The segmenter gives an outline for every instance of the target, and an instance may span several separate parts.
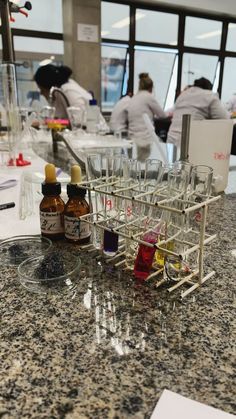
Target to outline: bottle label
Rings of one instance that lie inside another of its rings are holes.
[[[65,229],[65,237],[69,239],[76,240],[88,238],[91,234],[90,228],[89,224],[83,221],[80,221],[80,219],[76,217],[70,217],[66,216],[64,217]]]
[[[41,232],[47,234],[52,234],[52,235],[65,232],[64,231],[63,224],[63,214],[60,212],[46,212],[40,211],[40,222]]]

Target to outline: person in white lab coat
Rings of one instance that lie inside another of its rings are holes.
[[[150,152],[150,145],[152,141],[150,137],[149,133],[146,127],[143,117],[146,113],[153,123],[154,117],[159,118],[166,118],[167,114],[163,110],[153,95],[153,82],[148,73],[139,73],[139,89],[136,95],[133,96],[129,103],[128,108],[128,122],[129,138],[133,140],[137,145],[138,157],[139,160],[144,160],[149,156]]]
[[[93,96],[83,88],[75,81],[71,79],[72,71],[69,67],[61,65],[62,66],[56,66],[52,64],[48,64],[38,68],[34,76],[34,78],[40,90],[40,92],[56,109],[55,116],[58,118],[68,118],[68,116],[66,108],[70,106],[80,106],[85,112],[89,103]]]
[[[167,142],[172,143],[179,147],[181,142],[182,120],[182,116],[185,114],[190,114],[194,120],[215,119],[228,119],[229,115],[223,106],[217,94],[212,92],[212,83],[203,77],[194,81],[194,85],[182,92],[177,99],[174,108],[172,120],[168,133]]]
[[[128,106],[130,102],[131,98],[131,94],[126,94],[128,95],[123,96],[115,105],[112,111],[110,121],[110,127],[112,131],[122,133],[122,131],[127,131],[128,127]]]

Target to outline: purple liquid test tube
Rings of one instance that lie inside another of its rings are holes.
[[[110,257],[115,255],[117,253],[118,249],[118,234],[112,231],[109,231],[105,230],[104,232],[103,247],[103,251],[105,255],[110,256]]]

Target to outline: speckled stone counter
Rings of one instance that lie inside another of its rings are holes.
[[[91,254],[81,253],[82,267],[77,287],[57,294],[43,295],[30,293],[19,284],[15,269],[1,267],[0,302],[1,330],[0,349],[0,418],[64,418],[68,419],[149,418],[164,388],[231,413],[236,413],[235,298],[235,277],[236,259],[230,252],[236,248],[236,195],[227,195],[210,208],[210,230],[218,232],[218,238],[208,249],[207,263],[216,270],[216,276],[210,279],[203,287],[181,302],[177,294],[171,295],[164,288],[156,290],[154,284],[144,285],[134,282],[130,275],[102,263]]]

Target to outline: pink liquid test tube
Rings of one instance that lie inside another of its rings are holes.
[[[156,248],[154,247],[150,247],[140,243],[137,256],[135,261],[134,270],[134,274],[136,278],[144,280],[149,276],[153,261],[156,250]],[[144,235],[143,240],[149,243],[154,244],[157,242],[157,237],[158,237],[157,233],[151,232]]]

